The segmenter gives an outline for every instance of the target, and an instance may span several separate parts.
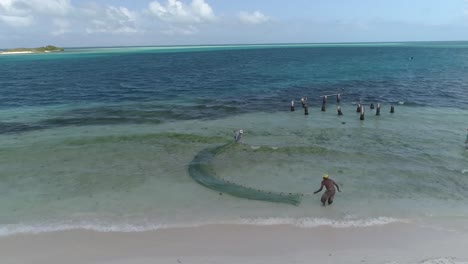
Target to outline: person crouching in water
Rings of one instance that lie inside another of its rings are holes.
[[[240,142],[241,139],[243,134],[243,130],[241,129],[237,131],[236,130],[234,137],[234,139],[236,143]]]
[[[328,205],[332,205],[335,194],[335,186],[338,191],[341,192],[339,187],[334,180],[330,179],[328,175],[324,174],[320,189],[313,193],[315,194],[321,192],[324,186],[325,186],[326,190],[324,194],[322,195],[321,200],[323,206],[326,206],[326,202],[328,201]]]

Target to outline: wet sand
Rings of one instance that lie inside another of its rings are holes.
[[[384,226],[357,228],[334,228],[330,227],[308,228],[301,228],[284,225],[270,226],[224,225],[212,225],[200,227],[167,229],[147,232],[107,233],[81,230],[35,234],[23,234],[4,237],[0,238],[0,256],[2,264],[21,264],[25,263],[46,264],[64,263],[121,264],[174,263],[328,263],[418,263],[433,264],[468,263],[468,252],[466,248],[468,244],[468,235],[457,232],[418,227],[414,224],[391,224]]]

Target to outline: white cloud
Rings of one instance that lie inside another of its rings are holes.
[[[166,22],[179,23],[197,23],[213,21],[216,18],[212,9],[204,0],[192,0],[191,4],[189,5],[177,0],[167,0],[166,4],[162,4],[157,1],[150,2],[148,8],[149,13],[155,16],[161,20]]]
[[[30,16],[16,16],[0,15],[0,21],[14,27],[25,27],[31,25],[33,21],[33,18]]]
[[[28,10],[23,9],[21,5],[17,6],[18,2],[14,0],[0,0],[0,21],[10,26],[19,27],[23,27],[28,26],[32,23],[33,19]]]
[[[61,15],[61,16],[65,15],[70,11],[72,10],[72,6],[70,2],[70,0],[16,0],[16,2],[24,6],[25,7],[29,7],[31,10],[36,11],[40,13],[54,15]]]
[[[214,12],[213,11],[210,5],[209,5],[203,0],[193,0],[191,4],[192,10],[195,15],[204,20],[214,20],[215,18]]]
[[[198,32],[198,29],[195,27],[191,25],[184,27],[169,26],[169,28],[161,31],[163,34],[170,35],[192,35]]]
[[[30,26],[33,22],[36,16],[41,15],[63,16],[67,14],[72,8],[69,0],[49,0],[45,1],[41,0],[0,0],[0,21],[5,23],[11,26],[17,27],[21,27]]]
[[[28,14],[30,15],[38,13],[54,15],[66,15],[73,8],[69,0],[0,0],[0,12],[5,13],[11,15],[24,15]]]
[[[86,16],[94,16],[98,15],[98,10],[102,9],[99,5],[93,2],[89,2],[91,3],[87,3],[81,6],[79,10],[80,10],[81,14],[82,13]]]
[[[0,13],[11,16],[18,16],[25,15],[28,13],[23,10],[22,11],[21,4],[18,8],[17,3],[17,1],[15,0],[0,0]]]
[[[73,30],[75,32],[98,33],[131,33],[140,32],[137,23],[138,17],[138,13],[130,10],[126,7],[102,6],[94,2],[74,7],[69,0],[0,0],[0,22],[10,26],[21,27],[34,27],[34,24],[40,24],[47,23],[46,26],[43,25],[44,30],[55,36],[62,35]]]
[[[50,33],[55,36],[62,35],[68,32],[69,32],[70,24],[70,23],[68,20],[60,18],[56,18],[54,19],[53,20],[53,25],[55,26],[55,30],[54,30]]]
[[[243,23],[248,24],[260,24],[268,22],[272,19],[259,11],[255,11],[251,13],[247,12],[240,12],[238,16],[239,20]]]
[[[136,33],[140,31],[137,25],[137,18],[138,16],[136,12],[130,10],[125,7],[120,7],[108,6],[101,10],[95,9],[91,12],[84,11],[87,15],[91,17],[91,24],[86,28],[86,32],[91,34],[94,33]]]

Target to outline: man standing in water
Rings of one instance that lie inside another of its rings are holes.
[[[467,128],[467,133],[465,143],[465,147],[468,151],[468,130]]]
[[[241,138],[242,140],[243,130],[241,129],[237,131],[236,131],[234,136],[234,140],[236,143],[240,142]]]
[[[327,200],[328,200],[328,205],[330,205],[333,203],[333,199],[335,194],[335,185],[339,192],[341,192],[339,188],[339,187],[334,180],[328,178],[330,177],[326,174],[324,174],[323,177],[323,181],[322,181],[320,189],[313,193],[315,194],[321,191],[325,185],[326,189],[326,190],[324,194],[322,195],[321,200],[321,201],[324,207]]]

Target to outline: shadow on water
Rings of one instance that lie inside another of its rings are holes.
[[[172,107],[166,107],[158,105],[142,106],[127,106],[127,108],[109,106],[107,107],[83,108],[73,109],[45,119],[34,122],[0,122],[0,134],[6,134],[19,133],[70,126],[110,125],[119,125],[158,124],[164,122],[178,120],[184,120],[203,119],[207,120],[219,118],[246,112],[240,108],[232,106],[213,104],[215,105],[196,105]]]
[[[195,156],[189,165],[188,171],[190,176],[198,183],[206,187],[219,192],[226,193],[233,196],[247,199],[289,204],[298,206],[301,202],[302,194],[296,193],[281,193],[259,190],[244,186],[224,180],[218,177],[212,165],[212,161],[217,155],[226,150],[233,147],[236,143],[230,143],[215,147],[210,147],[202,150]]]
[[[0,122],[0,134],[9,134],[26,132],[44,129],[47,128],[39,124],[24,123],[16,122]]]

